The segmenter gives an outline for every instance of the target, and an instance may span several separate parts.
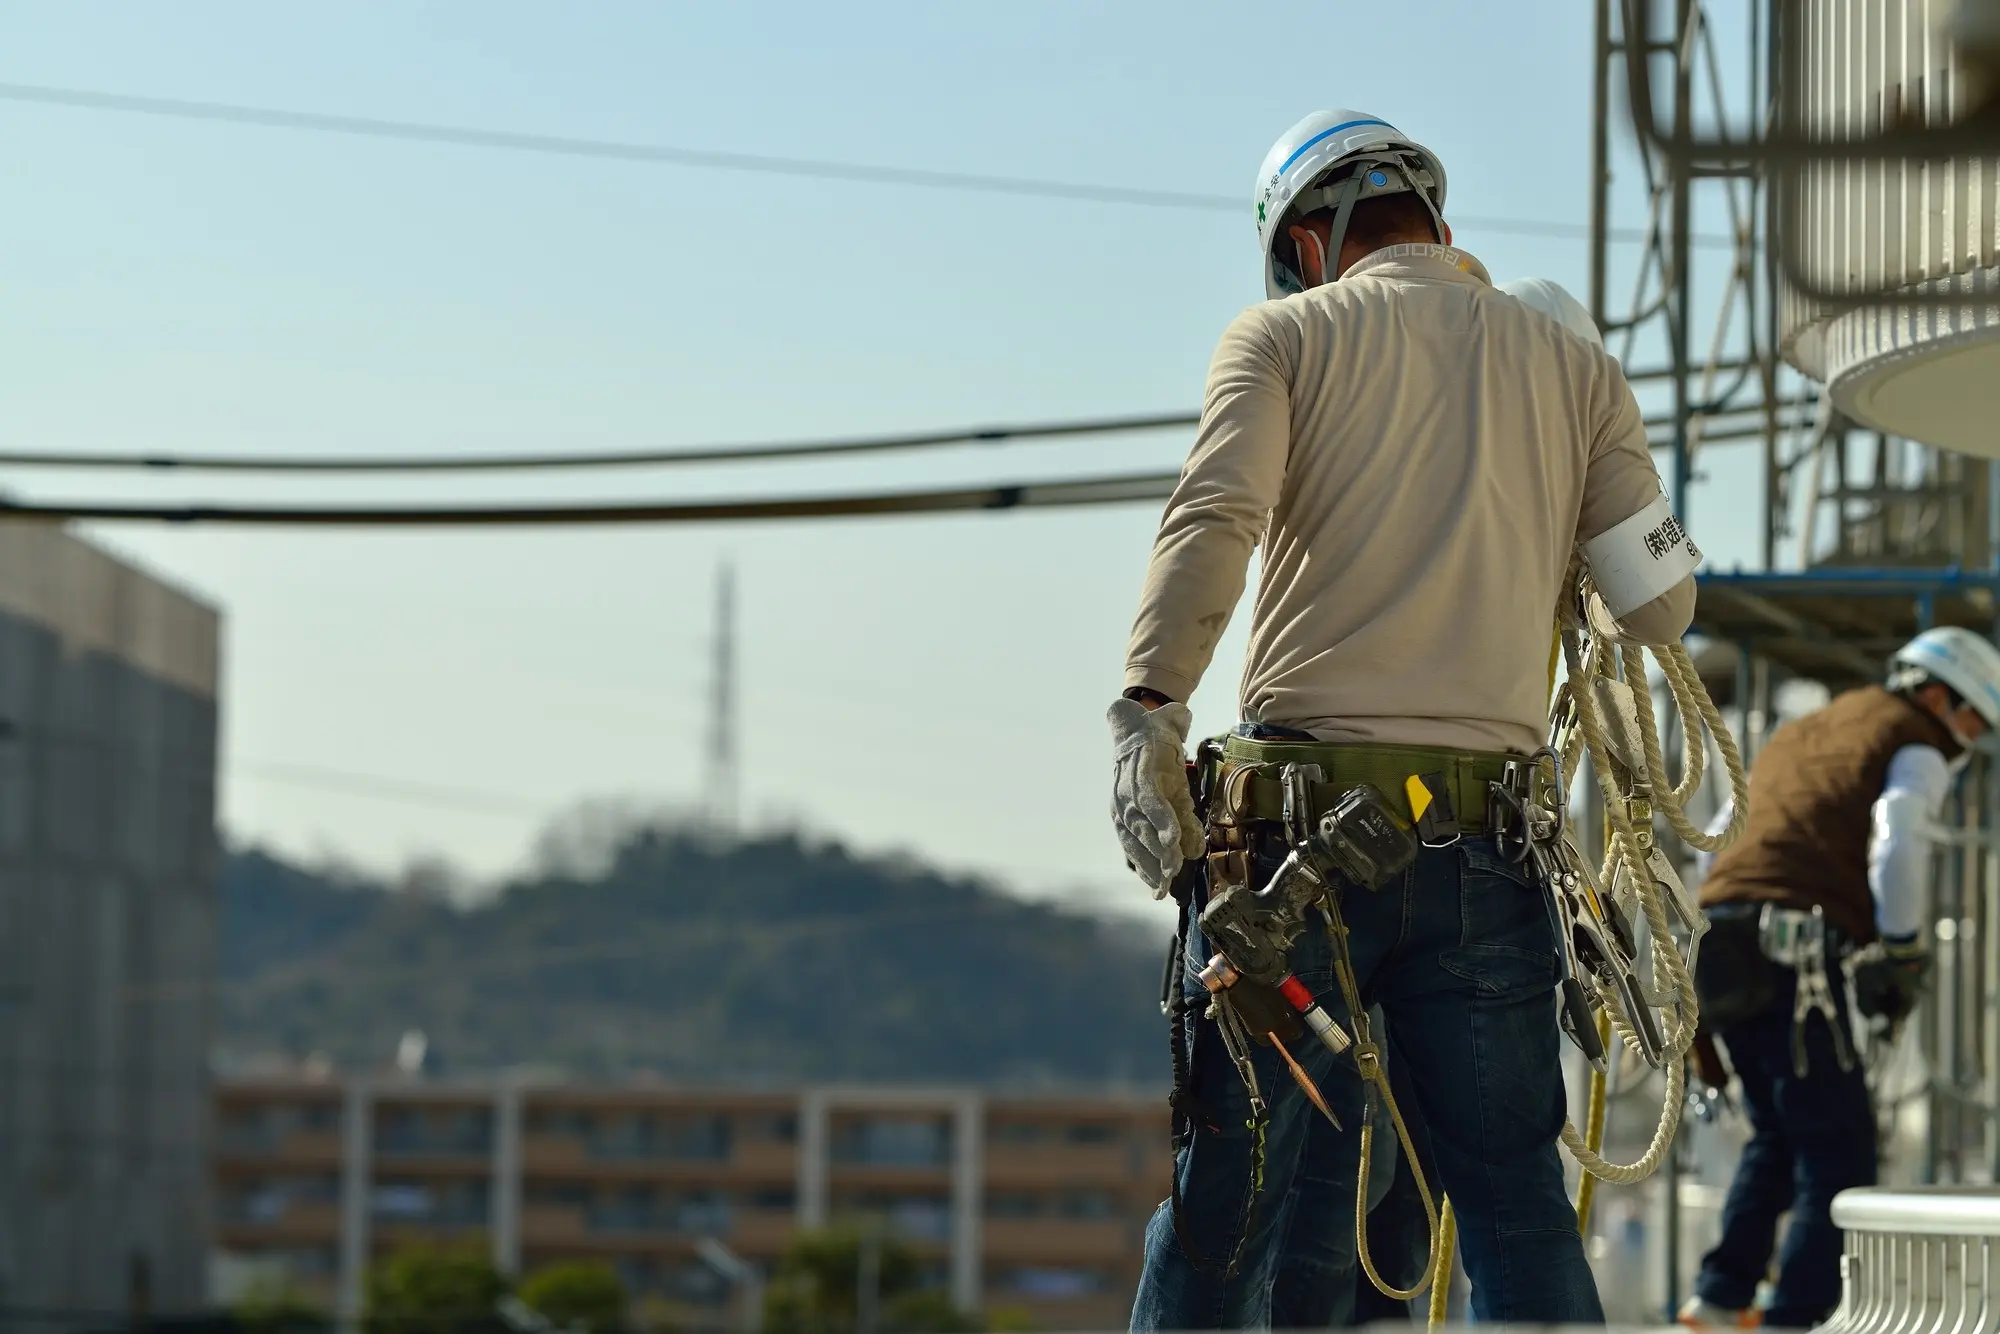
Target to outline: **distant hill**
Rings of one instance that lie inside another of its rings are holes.
[[[1004,895],[983,884],[786,836],[732,844],[665,827],[628,832],[600,874],[527,877],[478,907],[294,866],[255,849],[229,853],[223,869],[219,1047],[226,1058],[323,1052],[344,1068],[371,1068],[389,1060],[403,1031],[422,1029],[447,1074],[522,1064],[561,1067],[581,1078],[652,1072],[673,1079],[756,1083],[807,1080],[928,1080],[1030,1085],[1164,1084],[1167,1040],[1156,1000],[1164,940]]]

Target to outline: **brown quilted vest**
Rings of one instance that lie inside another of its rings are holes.
[[[1912,743],[1935,747],[1949,759],[1959,752],[1946,727],[1919,707],[1876,685],[1844,693],[1820,710],[1775,730],[1749,774],[1749,819],[1740,839],[1717,857],[1699,892],[1703,906],[1737,902],[1774,902],[1801,910],[1821,906],[1828,921],[1858,944],[1875,939],[1874,906],[1867,876],[1873,805],[1883,790],[1890,761],[1897,751]]]

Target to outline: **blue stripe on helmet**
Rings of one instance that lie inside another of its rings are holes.
[[[1400,134],[1393,125],[1378,119],[1358,119],[1334,126],[1314,136],[1296,149],[1285,161],[1278,170],[1281,174],[1292,166],[1303,154],[1326,138],[1350,129],[1366,126],[1379,126]]]

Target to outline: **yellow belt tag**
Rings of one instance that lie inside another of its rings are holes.
[[[1420,776],[1413,774],[1407,777],[1405,786],[1413,821],[1421,821],[1425,812],[1432,803],[1433,797],[1428,787]]]
[[[1462,832],[1452,805],[1446,772],[1410,775],[1406,778],[1405,789],[1419,838],[1426,846],[1442,847],[1457,841]]]

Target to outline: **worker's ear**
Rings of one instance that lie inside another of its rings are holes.
[[[1440,224],[1442,229],[1443,243],[1447,245],[1451,245],[1453,240],[1453,234],[1449,223],[1440,219]]]

